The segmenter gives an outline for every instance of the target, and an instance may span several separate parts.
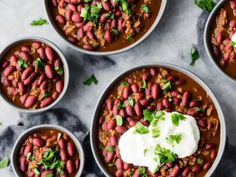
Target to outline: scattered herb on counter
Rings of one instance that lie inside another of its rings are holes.
[[[173,146],[175,145],[176,144],[174,143],[179,144],[182,139],[182,134],[174,134],[176,135],[171,135],[166,138],[167,143]]]
[[[216,4],[214,1],[215,0],[195,0],[195,4],[200,8],[203,10],[210,12],[212,11]]]
[[[42,18],[41,18],[37,20],[33,20],[30,24],[32,26],[40,26],[46,24],[48,24],[47,20]]]
[[[87,80],[83,82],[83,84],[89,86],[93,83],[96,85],[98,84],[98,81],[94,74],[92,74]]]
[[[123,124],[123,119],[120,115],[116,115],[115,118],[117,127],[118,126],[124,125]]]
[[[157,155],[159,157],[161,164],[164,164],[168,162],[173,162],[178,158],[176,154],[171,151],[170,150],[163,147],[162,147],[158,144],[155,148],[154,152],[156,156]]]
[[[138,122],[135,126],[135,132],[141,134],[145,134],[149,133],[149,131],[147,127],[145,126],[140,122]]]
[[[182,121],[186,120],[186,117],[181,114],[177,113],[172,113],[171,115],[172,123],[176,126],[180,125],[179,124],[179,121],[182,120],[184,120]]]
[[[0,163],[0,169],[2,169],[8,167],[9,163],[9,159],[7,158],[5,158],[1,160]]]
[[[24,59],[20,58],[17,63],[18,63],[19,67],[24,68],[28,68],[28,64],[27,63]]]
[[[190,51],[192,61],[191,61],[190,65],[193,66],[194,66],[194,65],[196,61],[197,60],[198,60],[200,56],[198,50],[196,48],[192,47]]]

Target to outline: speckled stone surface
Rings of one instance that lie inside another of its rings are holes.
[[[212,64],[206,54],[203,44],[203,31],[206,20],[209,14],[198,9],[194,4],[194,0],[168,0],[167,8],[159,25],[145,41],[135,48],[124,53],[105,57],[97,57],[84,55],[70,48],[59,36],[54,30],[51,25],[46,25],[38,27],[33,27],[29,25],[31,21],[40,17],[47,18],[44,6],[43,0],[0,0],[0,51],[11,41],[19,37],[32,35],[46,38],[57,44],[63,51],[68,61],[70,69],[70,82],[68,90],[61,102],[54,108],[59,111],[67,112],[79,119],[88,130],[92,118],[94,109],[99,97],[110,81],[120,73],[131,67],[145,63],[164,62],[175,64],[192,71],[205,81],[215,94],[221,106],[224,113],[227,127],[227,143],[224,155],[219,167],[213,176],[218,177],[236,177],[236,171],[236,111],[235,107],[236,99],[236,81],[235,83],[221,75]],[[8,125],[15,125],[19,122],[27,122],[26,118],[31,116],[14,111],[0,99],[0,120],[4,123],[0,128],[0,132],[6,132]],[[199,48],[201,58],[196,63],[194,67],[189,65],[191,61],[189,51],[193,44]],[[99,80],[99,85],[88,87],[83,85],[83,81],[92,74],[93,72]],[[13,177],[10,167],[0,171],[0,175],[8,177]],[[1,143],[0,149],[6,149],[12,146],[10,139],[8,144]],[[0,157],[7,156],[10,149],[1,152]],[[4,135],[10,138],[12,134]],[[54,123],[52,120],[48,122]]]

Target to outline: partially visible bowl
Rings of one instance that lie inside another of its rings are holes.
[[[136,46],[149,36],[149,35],[155,28],[159,22],[165,10],[167,2],[167,0],[161,0],[161,2],[158,0],[153,2],[151,9],[153,10],[157,10],[157,6],[159,10],[157,15],[151,17],[152,22],[148,22],[148,19],[145,19],[146,23],[148,24],[148,28],[142,29],[141,30],[140,34],[137,34],[137,36],[133,38],[135,39],[129,42],[125,39],[120,40],[118,45],[111,43],[105,45],[110,49],[105,48],[100,51],[101,50],[95,50],[85,49],[76,44],[77,42],[78,44],[77,33],[73,35],[74,37],[69,40],[67,38],[61,26],[60,28],[59,26],[55,19],[55,15],[57,10],[53,9],[53,7],[52,3],[56,3],[55,4],[59,3],[59,4],[63,1],[48,0],[44,0],[45,4],[46,12],[47,10],[48,17],[53,27],[57,32],[64,40],[66,43],[76,50],[83,53],[93,55],[109,55],[124,52]],[[77,14],[77,7],[79,10],[80,3],[76,2],[75,4],[71,3],[69,8],[69,6],[65,7],[67,8],[62,7],[61,14],[65,13],[66,8],[70,13],[67,14],[70,14],[68,18],[72,18],[71,17],[71,10],[74,11],[73,13]],[[139,2],[135,2],[139,5],[137,6],[135,11],[137,11],[137,8],[140,8],[141,4],[146,2],[142,0],[137,1]],[[80,20],[77,24],[77,26],[84,25],[85,21],[81,23]],[[110,7],[114,7],[110,5],[110,1],[107,1],[103,3],[108,3]],[[104,11],[102,12],[112,13],[113,11],[109,10],[111,11]],[[65,19],[66,18],[62,17],[61,16],[60,20]],[[147,12],[148,11],[150,10],[146,8]],[[86,2],[90,4],[90,1]],[[77,5],[76,3],[78,3],[78,7]],[[118,9],[120,8],[116,8],[116,10]],[[71,19],[70,22],[72,23]],[[81,27],[77,27],[80,28],[81,30]],[[76,26],[75,29],[77,28]],[[93,35],[88,35],[91,36]],[[74,41],[77,40],[76,42]]]
[[[233,11],[230,7],[230,1],[226,0],[220,0],[212,11],[206,22],[205,26],[204,35],[204,43],[206,51],[212,63],[222,75],[231,80],[234,81],[236,80],[236,66],[231,60],[230,64],[229,62],[231,59],[226,55],[226,51],[223,55],[222,50],[223,48],[227,47],[229,52],[233,51],[233,47],[231,44],[231,39],[229,38],[233,37],[228,33],[228,29],[230,21],[231,20],[235,19],[236,17],[233,17]],[[217,28],[216,22],[216,18],[220,19],[219,18],[220,12],[223,7],[226,12],[227,12],[226,17],[227,22],[226,22],[223,33],[219,31],[217,35],[215,31],[213,31]],[[226,38],[230,40],[227,46],[223,46],[224,41]],[[213,32],[215,35],[214,39],[212,39]],[[234,62],[236,61],[236,57],[233,58]],[[217,41],[218,38],[220,42]],[[212,41],[214,41],[214,45],[213,43]]]
[[[14,172],[17,177],[23,177],[22,172],[22,171],[18,170],[21,168],[20,164],[20,160],[22,164],[23,163],[20,157],[19,156],[20,151],[23,151],[24,154],[26,150],[26,147],[22,150],[22,146],[26,139],[30,136],[34,138],[39,136],[38,132],[41,131],[41,132],[46,131],[51,131],[49,130],[57,131],[61,132],[60,139],[64,139],[64,135],[69,136],[69,139],[74,143],[77,153],[78,151],[78,155],[76,154],[72,157],[70,157],[74,160],[79,157],[79,169],[77,169],[77,172],[72,172],[75,173],[74,177],[80,177],[82,174],[84,166],[84,162],[85,160],[83,148],[81,144],[74,134],[68,130],[60,126],[56,125],[44,124],[46,125],[40,125],[32,127],[28,129],[21,134],[16,141],[12,150],[11,157],[11,164]],[[23,157],[29,159],[29,156],[32,156],[33,152],[29,152],[28,154],[27,152],[27,157]],[[36,170],[43,174],[43,171],[39,171],[42,169],[38,169]],[[66,161],[65,165],[65,169],[66,169],[68,165]],[[68,148],[68,144],[64,146],[66,147],[64,148]],[[50,146],[46,146],[44,147],[51,148]],[[54,138],[49,136],[48,138]],[[33,174],[35,173],[33,170]]]
[[[4,49],[0,55],[1,71],[2,73],[6,71],[6,68],[10,66],[14,68],[14,70],[9,76],[9,72],[6,76],[3,73],[1,76],[2,81],[1,84],[0,94],[5,101],[7,103],[12,107],[17,110],[22,112],[35,113],[45,111],[51,108],[57,104],[62,98],[67,90],[69,79],[69,70],[67,62],[62,52],[56,45],[49,41],[45,39],[38,37],[25,37],[16,40],[12,42]],[[35,98],[31,98],[36,103],[32,106],[29,104],[25,107],[28,97],[34,94],[37,98],[36,102]],[[51,60],[48,59],[46,53],[46,48],[52,48],[51,53],[53,53],[53,59]],[[27,70],[31,70],[31,72],[24,76],[27,78],[23,78],[23,73]],[[52,76],[47,75],[49,68],[47,65],[50,65]],[[26,80],[32,76],[33,77],[30,83]],[[37,43],[36,47],[32,47],[34,42]],[[9,93],[12,89],[15,92],[9,95]],[[6,67],[3,63],[7,63]],[[36,109],[36,104],[39,104]],[[30,52],[35,51],[34,54]],[[12,81],[10,77],[14,78]],[[39,51],[41,50],[41,56]],[[35,49],[38,47],[39,49]],[[44,103],[42,103],[43,99]],[[33,75],[31,74],[36,73]]]
[[[211,104],[209,105],[214,105],[215,109],[213,117],[217,115],[220,124],[218,128],[219,132],[217,148],[218,150],[217,157],[214,153],[214,162],[210,168],[206,171],[204,171],[205,177],[210,177],[213,173],[219,163],[225,148],[226,136],[226,129],[224,117],[220,106],[215,96],[206,84],[195,75],[189,71],[180,67],[174,65],[162,63],[156,63],[152,64],[148,64],[134,67],[118,75],[108,86],[104,91],[97,104],[91,126],[90,141],[93,154],[98,165],[103,172],[108,177],[114,177],[117,171],[117,175],[121,175],[122,170],[119,170],[120,158],[119,153],[117,154],[120,135],[126,131],[129,126],[134,126],[132,120],[142,120],[141,112],[137,112],[140,108],[133,108],[134,115],[130,116],[130,109],[124,108],[122,107],[125,105],[124,100],[121,95],[129,89],[127,89],[122,91],[122,86],[126,87],[130,86],[132,82],[137,83],[136,78],[140,84],[140,78],[148,78],[145,73],[149,73],[149,68],[158,68],[158,74],[159,76],[159,69],[163,68],[174,74],[170,79],[174,79],[177,74],[177,80],[171,81],[176,90],[176,84],[182,84],[178,90],[180,94],[181,90],[186,91],[186,87],[190,89],[191,93],[199,93],[204,100],[202,101],[204,105],[206,101],[205,99],[210,100]],[[116,113],[116,107],[121,110],[124,109],[126,113],[120,111],[117,115],[122,115],[123,121],[119,122],[124,126],[113,125],[113,118]],[[163,98],[159,91],[159,96],[153,95],[159,99],[154,99],[159,103],[166,98],[165,102],[168,102],[168,97]],[[158,104],[151,101],[152,105],[154,103],[154,110],[161,110],[164,108],[159,108]],[[172,103],[173,111],[177,111],[175,105],[176,104],[181,106],[181,103]],[[132,171],[135,175],[137,170],[136,166],[131,165]],[[136,105],[138,96],[129,103],[130,104]],[[183,84],[182,79],[187,79],[187,85]],[[157,81],[161,79],[151,78],[151,82]],[[157,75],[157,74],[153,69],[150,75]],[[197,118],[198,126],[200,126],[200,122],[201,118]],[[161,103],[166,105],[165,110],[169,107],[166,103]],[[193,107],[188,106],[187,110],[191,110]],[[142,106],[141,110],[149,109]],[[133,97],[132,91],[130,91],[130,97]],[[143,76],[134,75],[142,73]],[[121,102],[115,102],[118,98]],[[143,85],[143,86],[148,87],[149,83],[147,81],[147,86]],[[134,93],[138,95],[137,89]],[[140,99],[140,104],[144,104]],[[167,74],[168,79],[171,76]],[[189,114],[192,112],[188,112],[184,114]],[[113,164],[114,160],[117,164]],[[195,85],[191,84],[193,81]],[[145,99],[145,92],[144,94],[144,101]],[[116,127],[123,127],[119,129]],[[164,70],[163,73],[167,73]],[[165,96],[169,95],[165,93]],[[134,89],[131,85],[132,90]],[[173,101],[174,96],[171,100]],[[116,160],[119,159],[119,162]],[[116,136],[112,137],[109,136]]]

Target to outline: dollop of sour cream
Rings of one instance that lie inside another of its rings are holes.
[[[137,131],[137,125],[132,127],[123,134],[120,138],[118,146],[119,146],[121,158],[124,162],[137,166],[148,167],[149,171],[156,172],[158,168],[162,165],[160,161],[160,157],[155,152],[157,145],[169,151],[174,154],[179,158],[183,158],[192,155],[197,150],[200,137],[200,133],[195,118],[189,115],[183,115],[176,112],[169,113],[162,111],[163,115],[161,118],[157,119],[156,123],[151,123],[149,127],[146,127],[139,123],[145,131],[141,133]],[[178,119],[179,114],[183,119]],[[175,115],[177,115],[177,120],[175,119]]]

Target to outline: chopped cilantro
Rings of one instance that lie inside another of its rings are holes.
[[[177,155],[169,150],[170,149],[167,149],[163,147],[162,148],[159,144],[157,145],[156,146],[154,151],[155,155],[157,155],[159,157],[161,164],[166,164],[164,163],[170,162],[172,163],[173,162],[177,159]]]
[[[98,81],[94,74],[92,74],[86,81],[85,80],[83,84],[89,86],[93,83],[97,85],[98,83]]]
[[[38,169],[36,168],[34,168],[34,173],[35,175],[39,175],[40,173]]]
[[[122,84],[124,86],[128,86],[130,84],[126,81],[123,81]]]
[[[107,146],[106,149],[106,151],[110,152],[114,152],[115,151],[113,147],[111,146]]]
[[[133,37],[132,35],[128,35],[126,39],[129,41],[130,41],[134,38]]]
[[[29,24],[32,26],[40,26],[46,24],[48,24],[47,20],[42,18],[37,19],[39,20],[34,20]]]
[[[123,119],[120,115],[116,115],[115,117],[116,121],[116,125],[119,126],[123,125]]]
[[[141,87],[142,89],[146,89],[147,88],[147,84],[145,80],[142,81],[142,86]]]
[[[151,129],[152,137],[155,138],[156,138],[160,136],[160,129],[157,127]]]
[[[198,50],[196,48],[192,47],[190,51],[192,61],[191,61],[190,65],[193,66],[194,66],[194,65],[196,61],[197,60],[198,60],[200,56]]]
[[[115,35],[118,35],[119,34],[119,30],[114,28],[112,30],[111,28],[111,32]]]
[[[182,120],[186,120],[186,117],[181,114],[177,113],[172,113],[171,115],[172,123],[176,126],[180,125],[179,124],[179,121]]]
[[[24,59],[20,58],[17,63],[18,63],[19,67],[26,68],[28,68],[28,64],[27,63]]]
[[[182,139],[182,134],[173,134],[175,135],[171,135],[166,138],[167,143],[173,146],[175,145],[176,144],[174,143],[179,144]]]
[[[44,66],[45,65],[43,61],[38,57],[35,61],[36,66],[39,68]]]
[[[141,10],[145,13],[150,13],[151,12],[150,8],[147,4],[143,4],[141,7]]]
[[[195,4],[200,8],[203,10],[210,12],[212,11],[216,4],[213,0],[195,0]]]
[[[9,159],[7,158],[5,158],[1,160],[0,163],[0,169],[2,169],[8,167],[9,163]]]
[[[143,111],[144,119],[145,120],[146,120],[150,122],[150,124],[153,120],[154,119],[158,119],[156,120],[161,119],[163,119],[165,114],[165,112],[161,111],[151,111],[146,109]]]
[[[135,126],[135,132],[141,134],[145,134],[149,133],[149,131],[147,127],[145,126],[140,122],[138,122]]]

